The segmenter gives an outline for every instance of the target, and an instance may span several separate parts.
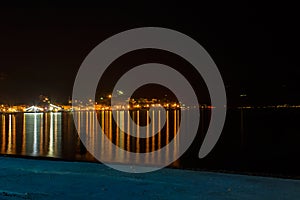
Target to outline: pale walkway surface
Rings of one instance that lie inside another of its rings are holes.
[[[0,199],[83,199],[87,200],[92,199],[214,199],[265,199],[300,199],[300,180],[293,180],[236,175],[218,173],[200,172],[183,170],[165,169],[156,172],[144,174],[131,174],[123,173],[110,169],[103,165],[91,163],[67,162],[0,157]]]

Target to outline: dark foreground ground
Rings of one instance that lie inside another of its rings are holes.
[[[18,158],[0,157],[0,199],[107,199],[208,199],[286,199],[300,199],[300,180],[295,180],[239,175],[182,170],[172,169],[163,169],[159,171],[145,174],[131,174],[119,172],[108,168],[104,165],[94,163],[72,162],[24,159]]]

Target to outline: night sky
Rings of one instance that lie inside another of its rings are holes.
[[[274,4],[254,4],[250,2],[225,2],[221,4],[210,1],[206,3],[194,4],[183,1],[179,3],[175,1],[163,4],[159,2],[151,1],[130,4],[122,3],[107,4],[84,1],[80,2],[72,1],[67,3],[39,2],[13,2],[0,5],[0,103],[25,103],[29,104],[37,100],[40,94],[45,95],[58,102],[66,102],[71,95],[73,83],[77,72],[82,62],[88,53],[103,40],[117,33],[133,28],[148,26],[155,26],[173,29],[181,32],[191,37],[200,43],[209,53],[216,63],[223,77],[225,83],[229,105],[238,105],[244,103],[259,105],[264,104],[280,104],[285,103],[300,104],[300,98],[299,87],[300,83],[299,46],[299,13],[296,6],[288,3]],[[139,60],[147,61],[152,57],[141,54]],[[157,58],[168,59],[160,62],[169,63],[168,56],[161,55]],[[248,95],[242,101],[239,95],[244,93]],[[110,87],[108,83],[102,91],[107,92]],[[191,82],[196,80],[191,74]],[[117,70],[114,78],[119,77]],[[130,63],[135,63],[132,57]]]

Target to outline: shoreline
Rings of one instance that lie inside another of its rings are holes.
[[[116,171],[105,166],[105,165],[86,162],[73,162],[30,159],[5,157],[0,156],[0,199],[80,199],[84,198],[95,199],[107,198],[114,199],[128,198],[135,199],[210,199],[297,199],[300,195],[300,180],[293,180],[277,178],[252,176],[196,171],[183,170],[166,168],[155,172],[140,174],[133,174]]]
[[[246,176],[262,177],[267,178],[276,178],[290,180],[299,180],[300,182],[300,177],[294,176],[285,175],[268,173],[258,172],[237,171],[223,169],[225,170],[217,170],[205,168],[181,168],[169,166],[166,166],[166,167],[162,169],[171,169],[197,172],[201,172],[227,174],[237,175]],[[21,159],[37,160],[44,161],[50,161],[67,162],[74,163],[72,162],[86,163],[99,164],[104,166],[107,167],[106,165],[96,160],[95,161],[85,160],[75,160],[52,157],[34,156],[23,155],[5,154],[0,154],[0,159],[3,157]]]

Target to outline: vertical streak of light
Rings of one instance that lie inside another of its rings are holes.
[[[104,111],[105,113],[105,117],[104,115],[105,121],[105,132],[110,140],[111,140],[111,138],[110,129],[113,127],[109,124],[111,123],[110,119],[110,115],[107,114],[112,111]]]
[[[136,125],[135,127],[136,123],[135,124],[136,119],[137,111],[134,111],[132,114],[132,118],[131,131],[134,136],[134,133],[136,133]],[[129,142],[132,142],[130,149],[134,151],[135,151],[134,146],[135,148],[134,139],[133,137],[129,138],[132,140]]]
[[[149,112],[147,109],[146,123],[146,153],[150,152],[149,151]]]
[[[110,129],[112,128],[112,124],[111,124],[112,122],[110,121],[110,117],[109,113],[112,111],[103,111],[104,117],[104,131],[106,139],[108,139],[111,140],[110,135]],[[106,160],[109,155],[110,153],[110,148],[107,149],[103,147],[105,149],[103,149],[105,157]],[[106,141],[110,142],[108,140]],[[103,143],[106,144],[106,143],[107,142]]]
[[[15,154],[16,152],[16,119],[15,115],[12,115],[12,153]]]
[[[132,124],[131,128],[132,126],[131,130],[133,134],[135,134],[137,130],[136,129],[136,125],[135,127],[136,123],[137,111],[134,111],[132,114],[132,122],[131,126]],[[134,151],[136,150],[134,142],[135,139],[133,137],[129,138],[132,140],[129,142],[132,142],[130,149],[130,150]],[[136,157],[130,157],[130,160],[135,160]]]
[[[137,113],[136,118],[136,146],[134,152],[139,153],[140,151],[140,125],[139,127],[140,123],[140,119],[139,110],[137,110],[136,113]],[[140,162],[139,160],[139,156],[136,156],[135,160],[137,164],[138,163]]]
[[[56,156],[61,156],[61,152],[62,140],[62,129],[61,125],[62,125],[61,113],[57,113],[56,118],[57,133],[56,146],[57,144],[56,149]]]
[[[155,114],[153,109],[152,114],[152,151],[156,150],[155,149]],[[154,155],[153,153],[152,155]]]
[[[129,154],[130,148],[130,132],[131,134],[130,129],[130,112],[128,109],[127,114],[127,161],[129,158],[130,152]]]
[[[116,125],[115,144],[117,147],[119,147],[119,133],[120,127],[119,129],[120,123],[120,111],[117,110],[116,113],[117,114]],[[117,148],[114,150],[115,156],[113,157],[118,158],[119,155],[117,150],[118,148]]]
[[[169,112],[167,109],[166,114],[166,146],[169,142]]]
[[[119,129],[120,123],[120,111],[116,111],[117,115],[116,124],[116,144],[115,142],[116,146],[119,146],[119,133],[120,127]]]
[[[124,112],[126,111],[120,111],[120,125],[121,129],[119,129],[120,131],[119,132],[119,146],[120,148],[118,152],[121,157],[121,158],[124,163],[124,150],[123,152],[124,144],[124,132],[120,130],[123,130],[124,130],[125,126],[124,128]]]
[[[76,148],[79,149],[80,149],[81,141],[80,137],[81,139],[81,112],[79,111],[80,112],[76,112],[77,116],[77,123],[78,127],[77,132],[78,135],[76,143]]]
[[[178,111],[174,110],[174,137],[177,133],[177,112]]]
[[[77,130],[79,137],[81,133],[81,118],[80,114],[82,113],[78,112],[77,111],[77,116],[78,128]]]
[[[8,135],[8,142],[7,153],[10,153],[11,151],[11,141],[12,143],[11,138],[11,115],[9,115],[9,120]]]
[[[54,135],[55,136],[54,139],[55,151],[55,155],[57,155],[58,151],[58,122],[57,113],[53,116],[55,116],[54,124],[55,122]]]
[[[177,138],[177,126],[176,128],[177,124],[177,115],[176,111],[177,112],[175,108],[174,113],[174,132],[173,141],[174,141],[173,145],[174,143],[173,152],[174,150],[173,155],[174,158],[173,161],[176,157],[176,155],[178,151],[177,150],[177,143],[175,139],[176,136]]]
[[[51,156],[53,155],[53,114],[51,111],[50,116],[50,137],[48,151],[48,155]]]
[[[161,112],[159,109],[158,114],[158,149],[162,148],[161,147]]]
[[[95,121],[94,125],[96,137],[98,142],[99,142],[99,134],[98,127],[99,121],[98,120],[97,113],[95,110],[94,115],[94,121]]]
[[[149,151],[150,153],[149,146],[149,131],[150,127],[149,123],[149,119],[150,113],[149,115],[149,110],[147,110],[147,114],[146,118],[147,116],[146,125],[146,151],[145,162],[148,163],[149,163]]]
[[[180,116],[179,115],[181,111],[179,109],[177,112],[177,127],[178,131],[180,127]]]
[[[159,109],[158,114],[158,148],[156,149],[160,150],[161,148],[161,112]],[[161,154],[159,150],[158,157],[158,163],[162,162],[161,161]]]
[[[105,134],[104,119],[104,111],[101,111],[101,132],[102,130],[101,139],[101,155],[103,155],[105,153],[104,142],[106,135],[105,137],[106,132]]]
[[[43,121],[43,117],[45,113],[41,115],[40,122],[40,146],[39,151],[40,149],[40,155],[43,155],[44,151],[43,153],[44,147],[43,149],[44,143],[43,130],[44,126]]]
[[[87,141],[86,142],[87,146],[90,147],[90,141],[88,136],[89,134],[89,122],[88,124],[89,120],[89,117],[88,112],[85,112],[85,133],[84,134]]]
[[[33,149],[33,155],[36,155],[38,150],[37,149],[37,115],[38,114],[34,113],[34,134]]]
[[[178,138],[180,138],[180,119],[181,121],[179,113],[182,112],[178,110],[177,113],[177,130]],[[178,145],[177,143],[178,147],[178,151],[180,148],[180,140],[178,140]]]
[[[90,118],[89,122],[90,120],[89,125],[89,131],[93,137],[93,127],[94,123],[93,118],[93,113],[91,110],[89,113],[89,120]]]
[[[2,143],[1,152],[3,153],[5,152],[6,140],[6,129],[5,131],[6,127],[5,115],[2,115]]]
[[[21,149],[22,153],[20,154],[25,155],[26,155],[26,116],[27,115],[23,114],[23,120],[22,135],[22,151]]]
[[[136,152],[139,153],[140,151],[140,137],[139,139],[140,135],[140,128],[139,127],[140,125],[139,118],[140,120],[139,111],[137,111],[137,123],[136,126],[137,130],[136,134],[137,132],[136,137]]]
[[[122,130],[125,130],[125,111],[122,111],[122,114],[120,119],[122,123],[121,122]],[[124,149],[124,145],[125,141],[124,136],[124,132],[122,132],[120,136],[121,136],[120,138],[121,144],[120,148],[121,147],[123,149]]]
[[[90,124],[89,122],[90,127],[90,131],[91,137],[89,137],[93,140],[91,140],[91,144],[92,148],[91,148],[94,152],[96,149],[95,144],[95,140],[94,125],[94,114],[93,116],[94,112],[92,111],[88,114],[90,114]]]
[[[47,153],[47,151],[45,147],[48,146],[49,140],[49,130],[50,126],[49,128],[48,118],[49,114],[47,113],[45,114],[45,118],[44,133],[44,148],[43,146],[44,150],[44,155],[48,154]]]
[[[109,111],[108,110],[109,114],[110,115],[106,117],[106,121],[108,121],[108,120],[107,120],[109,116],[109,135],[110,142],[112,142],[112,111]],[[109,147],[108,154],[108,160],[111,161],[112,161],[112,157],[113,157],[111,145],[109,145],[110,149]]]
[[[166,113],[166,156],[165,154],[166,158],[169,158],[169,148],[170,148],[168,144],[169,142],[169,110],[167,110]]]
[[[97,115],[96,111],[91,112],[93,113],[92,118],[93,116],[93,120],[91,121],[93,121],[92,125],[93,129],[92,128],[94,135],[94,141],[95,145],[98,144],[96,145],[100,144],[97,142],[99,142],[98,139],[97,135],[98,136],[96,129],[97,131],[96,126],[97,122],[98,123],[97,119]]]

